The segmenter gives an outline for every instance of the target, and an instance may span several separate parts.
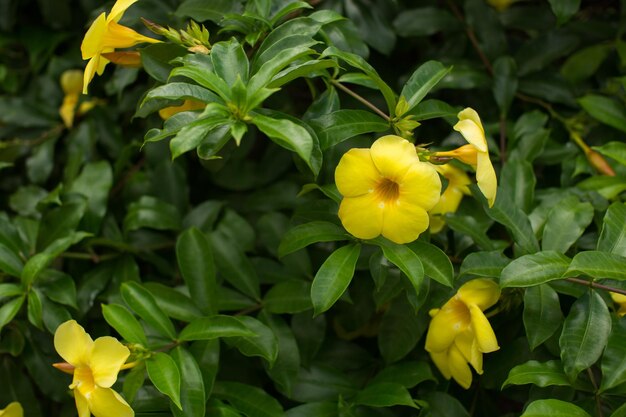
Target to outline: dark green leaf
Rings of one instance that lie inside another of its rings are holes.
[[[555,386],[571,386],[570,381],[564,372],[560,361],[556,360],[545,362],[543,363],[535,360],[531,360],[521,365],[516,366],[511,369],[507,378],[503,384],[503,388],[509,385],[517,385],[532,384],[540,387]]]
[[[556,15],[558,24],[560,25],[568,21],[572,16],[576,14],[580,6],[580,0],[549,0],[553,13]]]
[[[509,56],[501,56],[493,64],[494,79],[493,82],[493,94],[500,111],[500,115],[504,117],[508,114],[509,109],[517,89],[518,82],[517,77],[517,66],[514,59]]]
[[[175,13],[177,16],[184,17],[190,17],[200,22],[208,20],[218,23],[222,21],[227,13],[237,13],[241,11],[241,1],[237,0],[213,0],[208,4],[203,0],[184,0],[179,6]]]
[[[250,385],[234,382],[221,382],[215,384],[213,392],[215,396],[226,400],[248,417],[275,417],[283,415],[283,409],[279,402],[274,398],[261,389]]]
[[[329,309],[347,289],[353,276],[355,267],[361,250],[361,244],[351,244],[342,247],[334,251],[324,262],[318,271],[312,284],[311,291],[311,298],[316,316]]]
[[[181,377],[179,369],[175,362],[170,355],[161,352],[157,352],[152,354],[146,362],[146,366],[149,378],[157,389],[162,393],[168,396],[177,407],[182,410],[180,398]]]
[[[536,400],[531,403],[520,417],[591,417],[589,414],[579,407],[570,402],[553,399],[545,399],[543,400]]]
[[[128,231],[138,230],[145,227],[160,230],[179,230],[181,221],[180,216],[175,206],[150,196],[142,196],[139,200],[129,205],[124,221],[124,229]]]
[[[234,38],[230,40],[216,43],[212,46],[210,55],[215,73],[227,83],[231,88],[235,83],[238,78],[245,84],[248,80],[249,65],[247,57],[241,45]]]
[[[459,22],[453,15],[444,8],[436,7],[423,7],[420,8],[404,10],[396,17],[393,23],[394,28],[399,36],[404,37],[414,37],[429,36],[441,31],[445,32],[457,29],[459,28]]]
[[[565,198],[555,205],[549,213],[543,230],[542,245],[542,250],[551,250],[564,253],[580,238],[593,219],[594,209],[590,203],[586,202],[581,202],[576,196],[570,196]]]
[[[579,103],[592,117],[605,124],[615,128],[623,132],[626,132],[626,107],[621,103],[611,98],[594,94],[588,94],[578,100]]]
[[[258,356],[263,358],[268,362],[270,369],[277,359],[278,351],[278,341],[272,330],[260,321],[250,316],[242,316],[235,318],[239,321],[254,334],[251,336],[234,337],[227,339],[227,343],[236,347],[243,354],[247,356]]]
[[[554,251],[544,251],[533,254],[525,255],[516,259],[503,269],[500,280],[500,284],[502,288],[511,287],[529,287],[561,278],[569,266],[570,260],[566,256]]]
[[[396,116],[402,116],[405,112],[409,111],[419,104],[432,88],[436,86],[438,82],[450,72],[451,67],[446,67],[437,61],[427,61],[415,70],[404,86],[401,92],[401,96],[405,98],[408,106],[402,114],[396,114]]]
[[[381,382],[370,384],[367,386],[356,395],[353,401],[354,404],[370,406],[371,407],[389,407],[397,405],[402,405],[417,408],[407,389],[400,384],[391,382]]]
[[[256,300],[260,299],[259,279],[253,266],[250,261],[236,244],[229,238],[219,231],[211,233],[210,238],[217,269],[224,278],[237,289],[248,296]]]
[[[176,338],[175,330],[171,321],[159,307],[154,298],[146,288],[135,282],[124,282],[120,289],[121,296],[126,304],[140,317],[160,334],[172,340]]]
[[[563,276],[571,276],[581,274],[594,278],[610,278],[620,280],[626,280],[626,257],[600,251],[587,251],[580,252],[573,258],[571,264]]]
[[[381,247],[385,258],[398,267],[409,280],[415,292],[415,296],[419,296],[422,290],[422,286],[424,279],[424,268],[419,255],[414,251],[408,248],[407,246],[394,243],[382,238],[379,238],[372,242]]]
[[[187,286],[191,297],[200,310],[207,314],[215,314],[217,310],[215,267],[211,245],[208,239],[201,231],[194,227],[188,229],[179,236],[176,246],[176,252],[179,268]]]
[[[602,376],[600,392],[605,391],[626,382],[626,320],[620,320],[614,321],[605,351],[604,351],[601,362]]]
[[[622,220],[626,218],[626,203],[614,202],[608,209],[604,217],[602,229],[598,241],[597,250],[607,252],[622,256],[626,256],[626,223]]]
[[[287,255],[314,243],[335,241],[348,239],[349,236],[344,229],[330,222],[318,221],[314,221],[296,226],[287,231],[281,241],[278,251],[279,258]]]
[[[452,264],[449,257],[439,248],[431,244],[417,240],[407,245],[410,249],[418,255],[423,267],[425,275],[444,285],[451,287],[453,286],[454,276],[454,272]]]
[[[512,200],[506,197],[503,193],[499,193],[494,206],[488,211],[488,215],[497,222],[502,224],[509,230],[522,251],[526,253],[536,253],[539,249],[539,245],[534,235],[528,218],[521,208],[515,205]]]
[[[319,139],[322,150],[325,150],[335,145],[353,137],[364,134],[374,132],[384,132],[390,128],[389,123],[380,117],[371,112],[359,110],[342,109],[322,116],[311,121],[311,126],[315,129]]]
[[[533,350],[552,336],[561,325],[563,321],[563,314],[561,310],[559,298],[555,290],[546,284],[540,284],[526,289],[524,295],[524,306],[523,319],[527,337],[531,349]]]
[[[11,321],[19,311],[23,304],[25,299],[25,295],[23,295],[10,300],[0,307],[0,332],[4,326],[11,322]]]
[[[467,275],[465,274],[478,276],[499,278],[504,267],[506,267],[511,261],[499,251],[490,251],[488,252],[474,252],[465,257],[459,271],[460,276]]]
[[[216,316],[200,318],[193,321],[189,324],[180,332],[179,339],[188,341],[195,340],[209,340],[224,337],[254,337],[255,333],[251,330],[243,323],[235,317],[230,316],[216,315]]]
[[[184,347],[178,346],[172,350],[171,355],[179,369],[182,383],[180,394],[180,401],[182,409],[171,407],[171,410],[176,417],[205,417],[206,405],[205,388],[202,374],[198,364],[194,357]]]
[[[137,319],[124,307],[118,304],[112,304],[106,305],[102,304],[102,313],[107,323],[117,331],[126,341],[147,346],[147,340],[143,328]]]
[[[268,312],[276,314],[282,314],[286,313],[293,314],[308,310],[312,308],[311,297],[311,284],[307,281],[293,280],[278,283],[271,288],[265,295],[263,300],[263,304]]]

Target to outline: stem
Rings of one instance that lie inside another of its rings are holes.
[[[233,315],[236,316],[246,315],[250,313],[254,312],[261,309],[264,306],[260,303],[259,303],[255,305],[239,311]]]
[[[595,282],[573,277],[564,278],[566,281],[593,288],[599,289],[606,290],[610,292],[626,295],[626,290],[624,290],[617,288],[601,284]]]
[[[389,122],[391,121],[390,117],[365,98],[361,96],[339,82],[335,80],[330,80],[331,84],[332,84],[357,100],[376,113],[387,121]]]
[[[595,397],[598,414],[599,417],[603,417],[602,406],[600,397],[598,393],[598,387],[594,377],[593,372],[591,368],[587,368],[587,371],[591,382],[594,388],[595,393]]]
[[[457,6],[452,0],[446,0],[449,7],[458,20],[464,25],[466,33],[474,49],[477,53],[483,64],[489,73],[489,74],[493,76],[493,67],[490,61],[487,57],[482,50],[476,37],[472,27],[468,25],[462,13]]]

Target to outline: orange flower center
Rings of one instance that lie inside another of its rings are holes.
[[[383,204],[395,202],[399,199],[399,187],[398,183],[384,177],[377,185],[374,191],[378,200]]]

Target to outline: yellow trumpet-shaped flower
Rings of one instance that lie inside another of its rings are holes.
[[[60,325],[55,332],[54,339],[55,348],[59,354],[67,363],[55,364],[56,367],[64,371],[73,373],[73,382],[69,387],[73,390],[79,417],[88,417],[92,414],[96,417],[134,417],[134,411],[122,397],[111,388],[117,379],[117,375],[130,354],[129,350],[116,339],[108,336],[98,338],[94,341],[76,321],[70,320]]]
[[[430,311],[431,319],[426,339],[425,348],[429,353],[434,363],[446,379],[454,378],[461,386],[467,389],[471,385],[472,375],[468,362],[475,369],[478,374],[482,374],[482,354],[492,352],[499,349],[496,337],[490,324],[483,311],[491,307],[498,301],[500,294],[499,286],[493,281],[486,279],[477,279],[468,282],[461,286],[455,296],[448,300],[441,309],[434,309]]]
[[[82,58],[85,60],[89,59],[84,75],[83,94],[87,94],[87,89],[88,85],[93,78],[95,74],[101,75],[109,60],[101,55],[112,52],[118,48],[127,48],[143,42],[155,43],[160,41],[140,34],[132,29],[118,23],[126,9],[138,0],[117,0],[108,16],[103,12],[97,17],[88,30],[81,45]]]
[[[59,109],[59,113],[66,127],[70,129],[73,125],[75,116],[83,114],[89,111],[96,105],[96,101],[87,101],[83,102],[77,107],[83,87],[83,70],[67,70],[62,73],[60,80],[61,87],[65,95],[61,106]]]
[[[23,417],[23,409],[20,403],[18,402],[11,402],[7,407],[1,410],[0,411],[0,417]]]
[[[181,112],[188,111],[204,109],[206,106],[206,104],[197,100],[190,99],[186,99],[181,106],[174,106],[166,107],[158,111],[159,116],[164,120],[168,119],[174,115]]]
[[[620,317],[623,317],[626,313],[626,295],[621,294],[613,292],[610,292],[611,297],[614,302],[619,305],[619,308],[617,312]]]
[[[447,213],[454,213],[458,208],[464,195],[470,194],[468,186],[471,182],[466,173],[462,170],[450,164],[444,165],[436,165],[435,168],[442,176],[448,180],[448,185],[442,194],[438,203],[429,211],[430,221],[430,229],[431,233],[438,233],[443,227],[445,223],[443,216]]]
[[[370,149],[354,148],[343,155],[335,171],[335,179],[339,192],[344,196],[339,209],[339,216],[345,229],[357,238],[371,239],[381,235],[396,243],[405,243],[415,240],[429,225],[428,211],[436,204],[440,196],[441,182],[433,166],[419,160],[414,145],[399,136],[389,135],[377,139]]]

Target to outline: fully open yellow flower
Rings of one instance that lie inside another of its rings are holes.
[[[1,410],[0,411],[0,417],[23,417],[23,409],[20,403],[18,402],[11,402],[7,407]]]
[[[486,279],[476,279],[466,283],[460,287],[456,295],[446,302],[441,309],[434,309],[429,312],[432,318],[427,334],[425,348],[430,354],[433,361],[446,379],[454,378],[463,388],[470,388],[472,376],[468,363],[480,374],[482,374],[482,354],[495,351],[499,349],[496,337],[490,324],[483,311],[491,307],[498,301],[500,294],[499,286],[493,281]]]
[[[623,317],[626,313],[626,295],[621,294],[613,292],[610,292],[611,297],[614,302],[619,305],[619,308],[617,312],[620,317]]]
[[[86,94],[88,85],[93,78],[95,74],[101,75],[109,60],[103,57],[102,54],[112,52],[117,48],[127,48],[143,42],[155,43],[160,41],[140,34],[132,29],[118,23],[126,9],[138,0],[117,0],[108,16],[103,12],[97,17],[88,30],[81,45],[82,58],[85,60],[89,59],[84,75],[83,94]]]
[[[414,240],[429,227],[428,211],[439,201],[441,182],[437,173],[433,166],[419,160],[414,145],[399,136],[389,135],[377,139],[370,149],[354,148],[343,155],[335,171],[335,179],[339,192],[344,196],[339,209],[339,216],[345,229],[357,238],[371,239],[381,235],[396,243],[406,243]]]
[[[55,348],[59,354],[68,364],[54,364],[60,369],[73,371],[74,378],[72,383],[69,387],[73,390],[79,417],[88,417],[92,414],[97,417],[134,417],[134,411],[122,397],[111,388],[117,379],[117,375],[130,354],[129,350],[116,339],[108,336],[98,338],[94,341],[76,321],[70,320],[60,325],[55,332],[54,339]]]
[[[429,211],[430,219],[430,229],[431,233],[438,233],[443,227],[445,222],[442,216],[448,213],[453,213],[457,210],[464,195],[470,194],[468,186],[471,182],[466,173],[462,170],[450,164],[444,165],[436,165],[435,169],[448,180],[448,185],[442,194],[438,203]]]

